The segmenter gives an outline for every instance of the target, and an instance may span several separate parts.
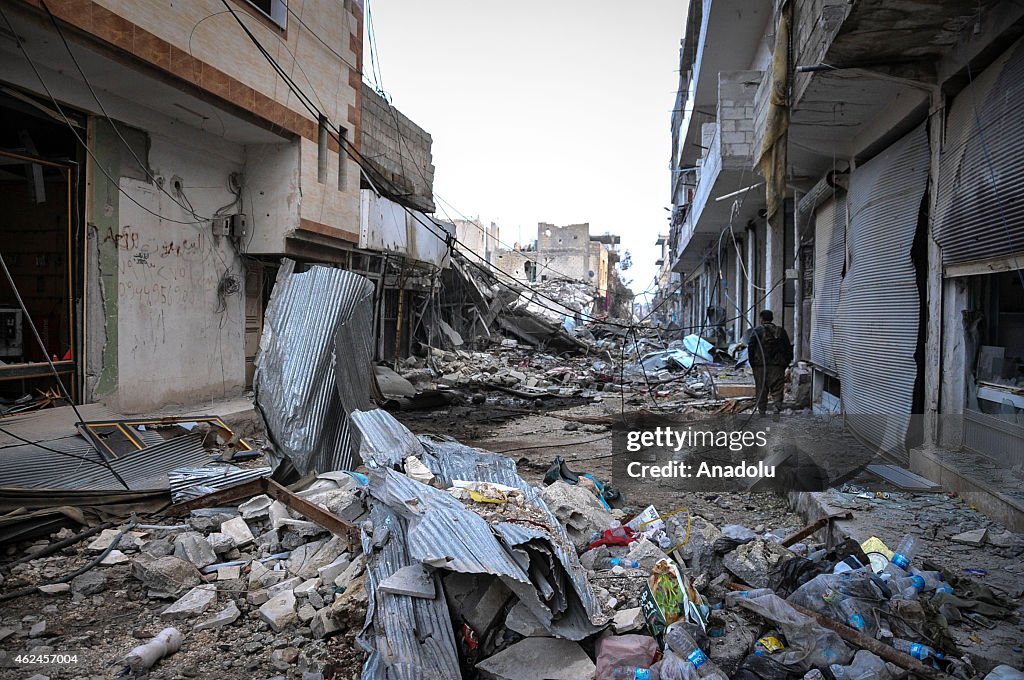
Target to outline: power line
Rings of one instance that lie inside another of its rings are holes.
[[[132,146],[124,137],[110,116],[80,64],[54,15],[44,0],[40,0],[41,3],[72,61],[86,86],[103,115],[119,139],[149,179],[157,186],[160,191],[166,195],[176,204],[198,220],[207,221],[212,218],[202,217],[196,213],[190,204],[186,206],[169,193],[151,172],[147,165],[139,157]],[[182,197],[187,204],[187,198]]]
[[[242,22],[233,8],[228,5],[227,0],[222,0],[222,3],[256,47],[272,67],[282,78],[291,90],[313,117],[330,123],[326,132],[355,160],[369,180],[369,172],[366,166],[366,159],[336,133],[335,126],[326,114],[318,109],[309,97],[283,69],[273,56],[269,54],[249,28]],[[462,247],[465,253],[483,261],[489,267],[494,268],[452,234],[439,235],[432,226],[423,221],[417,214],[396,200],[400,207],[440,240],[444,241],[450,250],[454,244]],[[564,303],[524,283],[523,287],[529,290],[535,295],[563,308],[557,309],[539,305],[557,314],[564,314],[566,308]],[[388,179],[380,178],[390,185],[388,198],[396,198],[400,192]],[[627,329],[628,325],[604,321],[603,323]],[[508,284],[496,279],[502,285],[517,293],[522,292],[513,288]],[[588,313],[586,319],[592,321],[601,321]],[[471,262],[475,267],[480,268],[475,262]]]
[[[70,131],[78,143],[92,160],[94,164],[113,186],[130,201],[146,212],[168,222],[191,225],[201,224],[205,221],[187,221],[177,220],[161,215],[146,207],[120,187],[120,183],[109,173],[86,142],[81,136],[59,103],[46,83],[33,60],[25,48],[20,37],[2,6],[0,6],[0,14],[3,18],[19,49],[29,64],[54,107],[64,120]]]

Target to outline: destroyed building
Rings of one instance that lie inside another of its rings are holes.
[[[679,57],[679,86],[672,118],[671,269],[681,280],[664,284],[659,295],[668,315],[695,334],[713,324],[708,309],[723,309],[729,341],[741,343],[762,308],[771,309],[795,341],[797,359],[812,371],[815,408],[844,416],[853,434],[897,461],[954,489],[985,489],[985,510],[1008,521],[1022,500],[1012,481],[976,475],[981,470],[1024,464],[1021,297],[1024,220],[1011,196],[1022,167],[1015,151],[1024,135],[1018,108],[1022,95],[1022,6],[1013,2],[926,2],[907,7],[862,1],[851,2],[694,0],[690,2]]]
[[[927,234],[929,186],[943,197],[942,148],[923,133],[956,115],[963,75],[921,65],[938,54],[969,59],[966,89],[985,81],[985,115],[1001,111],[1000,131],[1018,124],[1000,108],[1020,94],[1014,51],[1022,8],[979,2],[971,28],[946,4],[925,2],[933,16],[887,14],[874,3],[690,1],[676,130],[680,178],[671,234],[664,236],[655,302],[637,302],[618,275],[618,236],[540,223],[536,243],[511,247],[478,220],[439,220],[434,214],[432,137],[396,109],[385,92],[360,83],[363,2],[311,4],[273,0],[155,2],[16,0],[0,3],[0,110],[8,124],[0,150],[14,238],[3,238],[0,409],[0,675],[35,680],[117,677],[303,680],[623,680],[844,680],[1005,680],[1023,677],[1024,537],[1019,518],[972,490],[957,494],[873,454],[879,446],[914,467],[913,421],[862,409],[892,400],[958,377],[947,367],[906,368],[939,340],[926,333],[932,298],[919,292],[1008,265],[1009,256],[934,269]],[[620,474],[622,440],[665,421],[702,426],[723,421],[782,434],[757,450],[759,471],[777,461],[792,488],[761,472],[707,488],[665,486]],[[705,323],[739,341],[749,321],[706,312],[775,294],[783,311],[790,266],[814,285],[794,300],[785,326],[807,329],[798,354],[814,369],[818,412],[839,405],[850,418],[815,418],[797,384],[771,426],[749,414],[754,390],[739,342],[708,342]],[[956,294],[1002,308],[962,316],[966,340],[940,338],[943,353],[985,358],[968,400],[1013,393],[1014,288],[1005,282]],[[915,59],[896,58],[869,106],[832,109],[845,157],[826,168],[816,102],[857,87],[880,67],[860,61],[872,36],[904,28],[921,37],[890,41]],[[898,279],[906,252],[917,268],[920,308],[911,309]],[[803,262],[805,230],[826,242],[827,269]],[[793,71],[809,100],[786,109],[779,74]],[[874,335],[852,342],[843,315],[853,310]],[[977,172],[978,148],[967,145],[956,166]],[[743,243],[721,227],[736,218],[751,224]],[[969,449],[994,445],[961,422]],[[893,340],[913,324],[920,330],[914,347]],[[836,347],[833,369],[817,361],[826,341]],[[714,247],[716,261],[687,252],[690,243]],[[920,78],[940,82],[920,99]],[[785,155],[786,134],[802,151]],[[1003,152],[991,161],[1009,175]]]

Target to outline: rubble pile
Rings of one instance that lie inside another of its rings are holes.
[[[632,394],[636,400],[649,402],[652,395],[669,408],[689,402],[753,394],[749,376],[728,357],[714,352],[708,343],[693,336],[666,343],[666,349],[647,351],[655,341],[627,346],[616,340],[601,340],[602,349],[594,353],[546,353],[507,337],[485,351],[453,350],[425,347],[423,357],[412,356],[403,361],[397,373],[378,366],[378,381],[386,397],[400,401],[439,392],[467,401],[484,399],[486,391],[498,391],[526,398],[578,398],[600,401],[602,392]],[[720,395],[719,382],[743,388]]]
[[[720,525],[685,508],[636,507],[590,476],[570,472],[535,488],[519,477],[514,460],[447,440],[416,436],[384,411],[354,411],[350,417],[359,469],[320,474],[283,491],[224,499],[222,491],[171,507],[161,524],[135,520],[95,533],[70,553],[29,558],[6,571],[5,593],[26,587],[51,602],[37,614],[12,619],[0,615],[0,636],[37,652],[96,642],[103,663],[156,677],[208,677],[204,664],[215,663],[219,677],[318,677],[342,671],[364,677],[457,677],[498,679],[569,678],[896,678],[908,671],[926,677],[984,678],[989,671],[958,649],[949,626],[986,625],[1014,616],[1015,605],[968,575],[937,570],[923,558],[912,535],[891,550],[878,540],[827,546],[799,527]],[[113,597],[132,620],[134,644],[106,645],[99,634],[69,635],[73,622],[90,619],[87,607],[107,607]],[[18,667],[6,651],[0,667]],[[28,549],[38,553],[49,545],[45,540]]]

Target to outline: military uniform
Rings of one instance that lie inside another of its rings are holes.
[[[758,411],[763,415],[766,411],[768,399],[770,395],[777,412],[782,408],[785,374],[786,369],[792,360],[792,345],[785,329],[770,322],[765,322],[751,330],[748,345],[748,361],[753,370],[757,400],[756,405]]]

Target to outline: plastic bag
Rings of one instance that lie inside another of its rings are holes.
[[[668,559],[661,559],[653,566],[647,583],[640,597],[640,604],[649,630],[659,639],[669,625],[680,620],[698,624],[702,630],[706,630],[707,617],[710,612],[710,608],[702,596],[696,591],[688,577],[683,576],[674,562]]]
[[[800,613],[781,598],[774,594],[763,594],[757,597],[736,600],[736,604],[749,610],[776,624],[783,634],[788,646],[772,655],[772,659],[793,672],[804,672],[812,668],[821,668],[836,664],[848,664],[853,655],[851,651],[836,633],[821,626],[811,618]]]
[[[613,680],[613,672],[616,667],[625,666],[650,667],[658,648],[657,642],[651,637],[644,635],[621,635],[602,638],[597,643],[596,680]]]

